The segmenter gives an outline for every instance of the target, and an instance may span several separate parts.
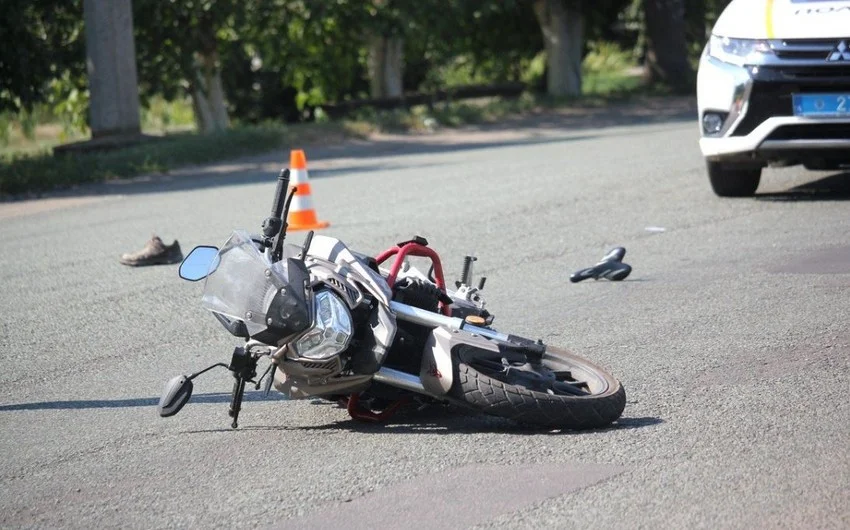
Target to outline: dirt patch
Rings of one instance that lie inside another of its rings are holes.
[[[0,202],[0,220],[39,214],[58,210],[68,208],[81,206],[103,201],[108,199],[108,197],[87,196],[81,197],[72,197],[52,198],[10,202]]]
[[[740,358],[728,363],[701,371],[694,381],[694,387],[699,388],[748,384],[796,376],[802,374],[824,372],[838,372],[846,367],[848,355],[850,355],[850,336],[833,337],[828,343],[820,346],[801,346],[792,350],[780,351],[768,355],[763,353],[753,355],[741,351]]]
[[[787,262],[771,268],[770,272],[777,273],[804,274],[850,274],[850,246],[844,247],[835,247],[812,252],[802,256],[794,258]]]

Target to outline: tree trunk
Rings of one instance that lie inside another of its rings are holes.
[[[88,78],[91,97],[90,104],[90,125],[93,138],[127,135],[138,135],[140,131],[139,102],[131,0],[85,0],[83,4],[84,11]]]
[[[402,77],[403,73],[403,39],[396,37],[375,36],[370,39],[369,50],[369,59],[368,63],[369,69],[371,97],[376,99],[383,98],[400,98],[403,93]]]
[[[220,62],[216,51],[196,54],[195,69],[195,81],[192,88],[193,109],[195,114],[195,119],[198,130],[203,133],[208,133],[226,130],[229,126],[229,120],[221,75]]]
[[[583,16],[575,3],[575,7],[566,5],[565,0],[535,0],[534,9],[543,35],[547,60],[547,93],[552,96],[577,96],[581,94],[581,68],[583,41]]]
[[[705,0],[696,2],[688,2],[684,7],[684,18],[686,34],[686,39],[689,45],[694,45],[701,49],[704,45],[706,41],[708,27],[707,22],[707,9]]]
[[[692,90],[693,74],[688,58],[685,31],[684,9],[683,0],[644,0],[647,46],[647,53],[644,74],[647,81],[651,83],[663,83],[680,92],[686,92]]]

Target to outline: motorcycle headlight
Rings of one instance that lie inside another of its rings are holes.
[[[350,312],[345,303],[333,292],[323,289],[315,294],[313,325],[294,345],[295,352],[301,357],[317,360],[327,359],[343,351],[348,347],[352,333],[352,322]]]
[[[770,42],[766,40],[744,39],[737,39],[712,35],[710,39],[709,48],[709,55],[719,60],[740,66],[749,65],[759,65],[764,63],[765,56],[773,54]]]

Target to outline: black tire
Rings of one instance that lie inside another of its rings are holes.
[[[557,348],[548,347],[542,363],[549,369],[567,367],[587,373],[592,373],[598,392],[579,396],[546,393],[507,383],[483,373],[460,358],[455,363],[454,383],[449,393],[456,399],[484,413],[502,417],[524,423],[554,428],[573,429],[588,429],[604,427],[619,418],[625,408],[625,390],[618,380],[596,365],[584,359]]]
[[[721,197],[749,197],[753,196],[760,182],[761,172],[761,168],[745,168],[726,165],[719,162],[707,161],[707,167],[710,183],[715,194]]]

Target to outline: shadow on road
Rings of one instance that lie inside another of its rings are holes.
[[[51,192],[45,196],[61,197],[148,194],[258,184],[274,185],[279,170],[288,165],[288,153],[275,152],[202,166],[178,169],[166,174],[156,174],[84,185],[71,189]],[[488,141],[470,141],[459,143],[431,141],[432,137],[423,136],[420,142],[415,137],[354,142],[332,147],[317,147],[307,153],[310,159],[325,162],[344,159],[333,167],[321,168],[310,167],[310,180],[340,176],[352,172],[364,173],[384,172],[391,176],[392,172],[414,166],[403,161],[394,162],[388,158],[412,155],[445,153],[516,146],[561,143],[590,139],[595,136],[574,136],[565,137],[527,137]],[[443,164],[417,161],[415,168],[439,167]],[[375,164],[363,163],[358,160],[367,158],[382,158],[383,162]]]
[[[517,423],[509,420],[458,409],[435,406],[421,411],[409,410],[401,412],[385,423],[374,424],[350,419],[323,425],[309,426],[260,426],[244,425],[238,430],[245,431],[267,430],[272,431],[300,430],[313,431],[342,431],[383,434],[447,434],[493,432],[536,435],[541,434],[571,434],[579,431],[546,429]],[[70,410],[151,407],[158,405],[158,397],[102,400],[82,400],[50,401],[0,405],[0,412],[47,410]],[[650,427],[664,423],[660,418],[648,417],[622,417],[609,427],[585,432],[606,431]],[[225,404],[230,402],[230,393],[193,394],[190,404]],[[280,393],[272,393],[265,397],[262,391],[245,392],[244,402],[289,401]],[[197,431],[187,431],[186,434],[194,434],[233,431],[228,428],[215,428]],[[325,406],[338,407],[338,405],[327,401],[316,400],[311,403],[318,407]]]
[[[696,99],[689,97],[671,97],[638,98],[625,102],[592,106],[580,106],[572,108],[552,109],[545,109],[532,114],[508,118],[494,124],[484,126],[489,130],[510,130],[518,128],[533,128],[542,130],[604,128],[624,126],[688,122],[696,123],[697,117]]]
[[[797,186],[785,191],[759,194],[754,197],[759,200],[781,202],[786,201],[790,202],[803,201],[841,201],[850,200],[850,171],[826,176],[817,180]]]
[[[391,421],[385,424],[373,424],[352,420],[348,420],[320,426],[296,427],[269,427],[265,429],[272,430],[344,431],[363,433],[386,434],[441,434],[445,435],[463,433],[500,433],[526,435],[561,435],[613,431],[623,429],[633,429],[651,426],[663,423],[660,418],[621,418],[607,428],[578,431],[562,429],[552,429],[517,423],[510,420],[485,415],[457,414],[446,412],[442,418],[431,417],[420,420],[414,415],[399,421]],[[260,427],[246,427],[246,429],[260,429]]]
[[[509,147],[571,142],[595,138],[594,134],[576,134],[581,131],[627,126],[683,122],[695,120],[696,110],[694,98],[639,98],[632,101],[602,105],[589,105],[557,109],[542,109],[532,114],[507,118],[499,122],[460,129],[445,129],[433,134],[387,134],[363,141],[353,140],[330,146],[308,146],[308,158],[329,167],[310,167],[310,178],[327,178],[354,172],[389,172],[413,166],[401,158],[411,155],[424,155]],[[228,161],[174,170],[167,174],[157,174],[128,179],[82,185],[73,189],[51,192],[46,196],[57,197],[142,194],[263,183],[274,184],[277,171],[288,162],[288,151],[280,151]],[[416,167],[440,166],[419,160],[415,163]],[[369,159],[382,158],[381,163],[369,164]],[[631,136],[631,132],[618,133]]]
[[[78,400],[37,402],[5,405],[0,405],[0,412],[34,410],[63,410],[86,409],[122,408],[145,407],[152,407],[158,405],[159,397],[150,397],[148,398],[135,398],[104,400]],[[204,394],[193,394],[190,403],[229,403],[231,398],[230,393],[208,393]],[[288,400],[282,394],[274,393],[264,396],[262,391],[246,392],[244,396],[244,402],[279,401],[284,401]]]
[[[323,425],[305,426],[253,426],[247,425],[240,428],[246,431],[258,430],[275,431],[340,431],[381,434],[434,434],[485,433],[489,432],[527,435],[556,434],[573,434],[593,432],[600,432],[648,427],[663,423],[663,419],[647,417],[634,418],[622,417],[606,428],[580,431],[544,428],[520,423],[510,420],[451,407],[434,406],[421,411],[411,410],[401,412],[384,423],[370,423],[349,419]],[[322,402],[317,405],[336,406],[329,403]]]

